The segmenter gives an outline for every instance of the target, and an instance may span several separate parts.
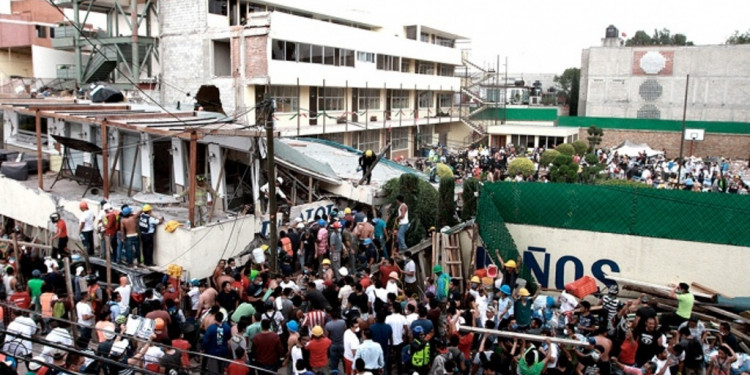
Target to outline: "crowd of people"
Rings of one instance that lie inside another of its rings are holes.
[[[680,163],[679,158],[668,159],[663,152],[650,155],[643,152],[633,156],[621,155],[615,150],[600,148],[595,153],[603,178],[637,181],[659,189],[679,189],[704,192],[719,192],[733,194],[748,194],[748,184],[743,180],[747,170],[745,162],[737,163],[722,157],[711,157],[703,158],[686,157]],[[547,150],[542,147],[538,148],[524,149],[522,153],[511,143],[504,147],[494,148],[479,146],[466,149],[459,152],[438,146],[431,149],[426,157],[414,160],[414,167],[428,173],[434,180],[437,176],[437,163],[445,164],[450,168],[457,179],[475,178],[486,181],[531,181],[548,182],[549,166],[540,164],[542,154]],[[534,173],[528,176],[518,174],[512,175],[508,172],[508,165],[519,156],[529,158],[534,164]],[[583,156],[573,155],[573,161],[579,165],[579,178],[584,167],[590,165]]]
[[[654,299],[644,297],[627,300],[620,298],[615,284],[600,295],[579,298],[567,293],[543,294],[532,282],[519,279],[520,260],[504,260],[495,279],[475,275],[466,280],[451,277],[440,265],[425,265],[433,276],[419,277],[415,256],[406,249],[397,229],[387,230],[384,221],[363,208],[358,212],[349,208],[309,220],[296,219],[283,228],[277,247],[259,247],[244,265],[233,259],[221,260],[210,278],[183,280],[177,274],[165,275],[160,284],[142,294],[134,293],[128,277],[122,277],[113,289],[101,284],[97,275],[81,267],[71,279],[72,297],[58,263],[34,264],[29,278],[17,276],[13,264],[2,264],[3,282],[0,289],[3,342],[0,373],[15,373],[22,368],[33,374],[71,374],[192,373],[233,375],[283,373],[290,375],[333,374],[522,374],[599,375],[639,373],[649,375],[689,374],[732,375],[750,369],[750,360],[738,369],[731,365],[744,357],[729,323],[722,323],[716,335],[691,313],[695,302],[687,284],[677,286],[672,295],[678,305],[675,313],[660,312]],[[270,267],[269,251],[278,251],[279,267]],[[401,220],[409,213],[402,197],[397,211]]]

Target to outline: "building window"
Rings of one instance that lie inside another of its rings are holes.
[[[421,33],[420,36],[420,41],[427,43],[429,43],[430,39],[430,35],[427,33]]]
[[[359,110],[380,110],[380,89],[359,89],[359,93],[358,106]]]
[[[226,16],[228,14],[227,11],[227,0],[208,0],[208,10],[210,14],[222,15]]]
[[[276,112],[296,112],[298,108],[298,92],[296,86],[271,86],[270,90],[270,94],[276,103]]]
[[[38,38],[46,38],[47,36],[47,26],[37,25],[35,26],[36,36]]]
[[[323,62],[323,55],[324,57],[323,50],[323,46],[315,45],[311,45],[312,51],[312,63],[318,64],[322,64]]]
[[[537,147],[542,147],[546,149],[553,149],[557,146],[565,142],[564,137],[544,136],[540,136],[539,139],[539,146]]]
[[[404,90],[393,90],[391,96],[391,109],[400,109],[409,108],[409,95],[408,91]]]
[[[297,44],[298,43],[286,41],[288,42],[285,42],[285,49],[284,47],[285,55],[285,61],[292,61],[296,62],[297,60]]]
[[[454,76],[455,69],[452,65],[444,64],[438,64],[439,66],[439,70],[438,72],[440,76],[445,76],[450,77]]]
[[[303,43],[299,43],[298,46],[298,62],[310,63],[311,62],[312,52],[312,46],[309,44]]]
[[[417,73],[419,74],[430,75],[434,75],[435,73],[435,63],[426,61],[419,61],[417,67]]]
[[[332,47],[325,46],[324,49],[324,64],[327,65],[335,65],[337,49]]]
[[[419,103],[418,101],[419,108],[428,108],[432,107],[433,103],[433,92],[431,91],[423,91],[419,93]]]
[[[273,60],[277,60],[284,61],[285,59],[285,41],[281,40],[272,40],[272,47],[271,45],[272,53],[272,58]]]
[[[399,71],[401,68],[400,62],[400,58],[396,56],[392,56],[388,55],[378,54],[377,57],[377,63],[376,68],[380,70],[395,71]]]
[[[325,111],[341,111],[345,109],[345,92],[344,88],[327,87],[319,89],[318,106],[319,109]]]
[[[36,135],[36,117],[28,115],[18,114],[18,133],[28,135]],[[41,134],[47,135],[48,130],[48,119],[44,117],[41,117]]]
[[[354,67],[354,52],[353,50],[345,49],[336,49],[339,51],[339,55],[338,64],[336,65],[343,66]]]
[[[402,58],[401,65],[401,72],[407,73],[411,72],[411,65],[412,59]]]
[[[409,138],[411,129],[407,127],[408,128],[398,128],[392,129],[392,136],[391,140],[392,144],[392,150],[401,150],[408,149],[409,145]]]
[[[357,132],[357,138],[356,148],[362,151],[371,150],[378,150],[380,145],[380,130],[372,130],[366,131]]]
[[[375,61],[375,54],[370,52],[366,52],[358,51],[357,54],[357,61],[372,63],[376,62]]]
[[[231,76],[231,49],[229,41],[225,41],[213,40],[213,60],[214,76],[220,77],[225,76]]]
[[[535,138],[533,135],[512,135],[512,143],[517,147],[534,148],[534,144]]]
[[[332,65],[333,66],[345,66],[354,67],[354,51],[352,50],[327,46],[323,46],[280,40],[272,40],[271,45],[272,60]]]
[[[452,97],[453,95],[450,93],[441,93],[437,95],[438,103],[438,107],[443,108],[448,108],[453,106]]]
[[[434,44],[436,44],[442,46],[453,48],[454,46],[454,41],[450,39],[444,38],[437,36],[435,36],[435,40]]]

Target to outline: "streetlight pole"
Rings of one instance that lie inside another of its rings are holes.
[[[688,74],[686,77],[686,81],[684,99],[683,110],[682,127],[680,145],[680,154],[678,162],[678,167],[677,184],[679,188],[683,161],[684,144],[684,140],[686,131],[686,112],[688,96],[689,80],[690,75]]]

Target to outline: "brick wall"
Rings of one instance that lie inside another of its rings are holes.
[[[601,145],[608,148],[615,147],[627,139],[637,143],[647,143],[652,149],[665,151],[668,158],[680,157],[680,141],[682,137],[680,132],[646,131],[604,129],[604,134]],[[747,159],[750,154],[750,135],[724,134],[706,133],[704,141],[693,142],[692,155],[699,157],[714,156],[722,156],[735,159]],[[691,141],[684,141],[684,156],[690,156]],[[586,141],[588,136],[586,128],[580,128],[579,133],[579,139]]]
[[[268,35],[260,35],[258,36],[249,36],[245,38],[245,74],[246,78],[264,77],[268,76],[268,59],[267,55]]]

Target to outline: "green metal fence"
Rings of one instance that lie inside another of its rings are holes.
[[[484,185],[481,191],[478,218],[480,228],[506,227],[504,223],[523,224],[559,228],[602,232],[750,247],[750,196],[615,186],[601,186],[570,184],[516,183],[500,182]],[[515,257],[513,246],[507,246],[513,241],[503,237],[504,233],[481,233],[484,242],[490,241],[491,246],[508,248],[508,255]]]

